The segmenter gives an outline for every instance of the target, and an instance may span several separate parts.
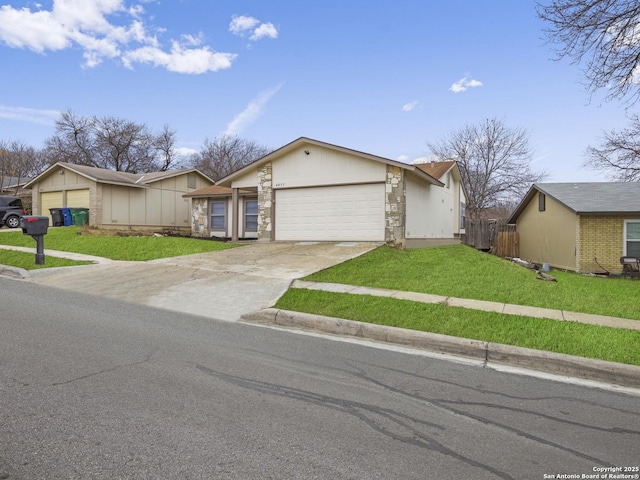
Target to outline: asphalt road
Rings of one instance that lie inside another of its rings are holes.
[[[70,292],[0,277],[0,479],[378,479],[541,479],[559,475],[591,475],[600,467],[637,468],[640,463],[640,397],[524,376],[403,352],[255,326],[220,321]]]

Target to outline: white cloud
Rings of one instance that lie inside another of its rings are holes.
[[[252,123],[262,114],[265,107],[268,102],[282,87],[283,83],[259,93],[255,99],[250,102],[244,110],[237,115],[235,117],[227,126],[227,128],[224,134],[233,136],[239,134]]]
[[[254,17],[240,16],[233,16],[229,26],[229,31],[234,34],[242,36],[246,31],[250,30],[261,22]]]
[[[259,27],[255,29],[253,35],[249,38],[252,40],[258,40],[262,38],[270,38],[274,39],[278,37],[278,32],[275,26],[271,23],[262,23]]]
[[[156,67],[161,66],[172,72],[187,74],[201,74],[209,71],[214,72],[223,69],[229,68],[237,56],[236,54],[214,52],[209,47],[193,48],[185,48],[177,42],[173,42],[172,47],[170,52],[166,52],[159,48],[150,46],[141,48],[127,52],[122,56],[123,63],[129,68],[132,68],[133,63],[139,63],[150,64]]]
[[[0,118],[3,118],[50,126],[54,125],[56,119],[60,116],[60,112],[56,110],[42,110],[4,105],[0,105]]]
[[[409,163],[413,164],[422,164],[440,161],[437,156],[430,154],[422,156],[416,158]]]
[[[449,90],[453,91],[455,93],[465,92],[468,88],[472,88],[479,87],[483,85],[479,80],[472,79],[467,76],[456,82],[451,86]]]
[[[10,47],[27,49],[40,53],[48,51],[58,51],[74,47],[81,47],[85,67],[91,68],[97,66],[106,58],[119,59],[130,69],[137,62],[163,67],[170,71],[189,74],[199,74],[229,68],[237,55],[230,53],[215,52],[210,46],[203,46],[204,38],[202,34],[193,35],[187,34],[181,35],[179,41],[171,40],[168,47],[163,47],[155,35],[149,33],[142,19],[145,9],[140,4],[126,8],[123,0],[53,0],[52,10],[43,10],[38,4],[34,12],[28,8],[19,9],[6,5],[0,7],[0,41]],[[161,28],[154,28],[157,35],[165,31]],[[111,17],[119,20],[121,24],[112,23]],[[140,3],[150,3],[145,0]]]
[[[405,112],[409,112],[420,106],[419,102],[418,101],[414,101],[403,105],[402,110]]]
[[[407,155],[402,154],[397,157],[397,161],[399,161],[405,163],[406,163],[409,158]]]
[[[175,151],[176,155],[180,157],[188,157],[194,154],[198,153],[198,150],[188,147],[179,147],[175,149]]]
[[[229,31],[234,34],[243,37],[248,33],[251,33],[250,40],[256,41],[265,38],[270,38],[274,39],[278,37],[278,30],[271,22],[261,23],[257,18],[246,16],[233,16],[229,26]]]

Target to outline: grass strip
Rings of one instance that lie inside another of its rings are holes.
[[[640,366],[640,331],[635,331],[568,322],[509,315],[400,300],[391,298],[328,292],[293,288],[288,290],[276,304],[275,308],[316,314],[376,324],[422,331],[565,354]]]
[[[17,251],[5,250],[0,249],[0,265],[7,265],[22,268],[27,270],[31,270],[45,268],[64,267],[91,264],[93,262],[83,261],[78,261],[60,258],[49,256],[45,256],[45,265],[35,265],[35,254]]]
[[[535,273],[512,262],[474,249],[464,245],[447,246],[400,250],[384,246],[341,264],[306,277],[306,280],[373,287],[490,301],[612,316],[640,320],[638,301],[640,294],[640,282],[618,277],[604,278],[577,274],[555,270],[551,272],[558,282],[550,282],[537,279]]]
[[[50,228],[44,238],[45,248],[97,256],[116,260],[141,261],[222,250],[239,246],[234,244],[200,239],[181,237],[155,236],[103,236],[81,235],[81,227]],[[0,233],[0,244],[31,247],[35,249],[35,242],[31,237],[20,232]]]

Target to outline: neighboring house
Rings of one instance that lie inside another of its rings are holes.
[[[135,174],[67,163],[58,162],[24,186],[32,190],[33,214],[50,216],[50,209],[64,207],[89,208],[89,225],[105,228],[167,228],[190,229],[190,202],[183,195],[212,184],[212,180],[195,169],[172,170],[161,172]]]
[[[547,263],[554,267],[584,273],[607,272],[618,273],[622,271],[619,257],[626,256],[640,257],[640,182],[622,183],[541,183],[533,185],[510,218],[508,223],[515,223],[519,238],[520,257],[534,263]]]
[[[24,186],[30,179],[8,176],[0,176],[0,194],[7,195],[21,196],[23,194]]]
[[[464,230],[462,222],[465,198],[456,163],[412,165],[302,137],[218,181],[215,188],[193,192],[185,196],[192,199],[192,234],[198,236],[224,236],[232,239],[245,238],[285,241],[374,241],[403,246],[433,245],[459,242]]]

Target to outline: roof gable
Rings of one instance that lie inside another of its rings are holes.
[[[250,170],[258,167],[263,164],[274,160],[304,145],[317,146],[344,153],[364,159],[381,163],[401,168],[412,172],[422,179],[429,183],[441,186],[444,185],[438,179],[413,165],[411,165],[359,151],[323,142],[305,137],[301,137],[272,152],[244,167],[217,181],[217,185],[229,186],[233,180]]]
[[[545,183],[533,184],[508,221],[514,223],[535,195],[540,192],[552,198],[572,212],[579,215],[590,214],[594,215],[617,214],[640,214],[640,182],[593,182],[591,183]]]
[[[25,187],[30,187],[57,169],[63,168],[71,171],[86,178],[94,181],[98,183],[105,183],[129,186],[140,188],[144,188],[154,182],[188,173],[195,173],[213,183],[211,179],[196,169],[187,169],[171,170],[138,174],[111,170],[95,167],[75,164],[64,162],[57,162],[28,183]]]

